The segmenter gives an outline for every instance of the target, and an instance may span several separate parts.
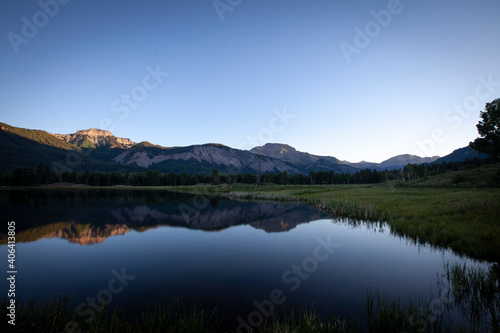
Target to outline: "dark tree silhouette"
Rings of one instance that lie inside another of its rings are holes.
[[[468,145],[475,150],[489,155],[492,159],[496,161],[500,160],[500,98],[494,100],[490,103],[486,103],[485,110],[480,113],[482,119],[476,126],[480,136]]]

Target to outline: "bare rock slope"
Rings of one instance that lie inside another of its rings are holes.
[[[115,136],[109,131],[94,128],[86,130],[79,130],[75,133],[71,134],[51,134],[58,138],[73,144],[87,148],[94,148],[102,146],[113,148],[127,149],[133,147],[136,143],[127,138],[119,138]]]

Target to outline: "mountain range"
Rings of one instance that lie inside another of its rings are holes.
[[[247,150],[236,149],[221,144],[211,143],[181,147],[165,147],[152,144],[146,141],[137,143],[129,139],[116,137],[111,132],[98,129],[80,130],[72,134],[55,134],[40,130],[33,130],[15,127],[0,122],[0,171],[8,171],[18,167],[34,168],[40,163],[50,166],[57,171],[75,171],[80,172],[84,170],[106,172],[142,172],[150,170],[157,170],[165,173],[170,172],[195,174],[200,173],[209,173],[213,170],[229,174],[244,173],[277,173],[285,171],[289,174],[308,174],[312,171],[333,171],[337,173],[354,173],[360,169],[390,170],[405,167],[408,163],[417,164],[445,161],[452,162],[480,156],[477,152],[468,147],[461,148],[442,158],[438,156],[424,158],[413,155],[398,155],[380,163],[363,162],[355,163],[343,161],[331,156],[321,156],[299,151],[289,145],[277,143],[270,143]]]

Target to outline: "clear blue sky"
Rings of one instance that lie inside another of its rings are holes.
[[[16,126],[64,134],[95,127],[111,130],[115,135],[139,142],[145,140],[165,146],[177,146],[213,142],[244,149],[270,141],[290,144],[299,150],[355,162],[362,160],[378,162],[398,154],[446,155],[477,137],[476,125],[485,103],[500,97],[500,2],[495,0],[463,1],[426,1],[422,0],[374,1],[232,0],[233,6],[226,0],[214,1],[113,1],[64,1],[56,11],[53,0],[44,0],[46,11],[35,1],[9,1],[0,2],[0,102],[0,121]],[[276,117],[276,111],[294,115],[284,122]],[[159,68],[160,74],[157,82],[149,73]],[[378,24],[371,12],[380,13]],[[355,38],[359,30],[368,35]],[[494,82],[485,85],[480,78]]]

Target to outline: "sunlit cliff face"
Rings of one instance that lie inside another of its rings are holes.
[[[76,231],[72,225],[69,229],[64,228],[59,230],[53,233],[46,235],[45,238],[60,238],[67,239],[69,243],[79,244],[84,245],[90,245],[104,242],[108,238],[114,236],[124,235],[125,234],[133,229],[125,225],[105,225],[104,228],[94,226],[90,226],[83,230],[79,232]]]
[[[109,138],[123,146],[120,148],[128,149],[135,145],[136,143],[127,138],[122,138],[116,137],[109,131],[93,128],[86,130],[79,130],[75,133],[71,134],[51,134],[58,138],[64,140],[68,142],[73,143],[79,138],[84,137],[89,141],[98,146],[103,145],[107,145]]]

